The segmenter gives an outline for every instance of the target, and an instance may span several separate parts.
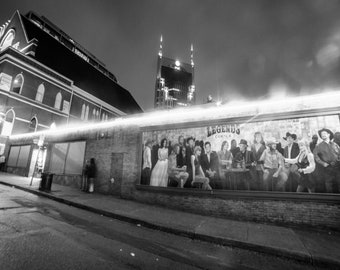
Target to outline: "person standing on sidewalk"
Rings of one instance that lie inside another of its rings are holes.
[[[90,159],[90,163],[87,174],[88,176],[89,183],[88,183],[89,185],[88,192],[90,192],[90,193],[94,192],[94,181],[96,174],[96,169],[95,160],[96,159],[92,158]]]
[[[88,192],[88,172],[90,164],[90,161],[88,160],[86,160],[85,165],[83,171],[82,181],[81,186],[81,190],[86,192],[87,190]]]

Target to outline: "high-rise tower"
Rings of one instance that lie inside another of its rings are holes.
[[[160,42],[160,47],[158,55],[157,68],[157,74],[155,88],[155,99],[154,104],[155,108],[164,109],[168,109],[178,107],[190,106],[195,104],[195,97],[194,72],[193,45],[191,45],[190,52],[190,64],[188,63],[180,62],[179,60],[163,57],[163,39],[161,35]]]

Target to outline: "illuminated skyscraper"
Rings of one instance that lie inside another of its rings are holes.
[[[161,35],[157,66],[157,74],[155,88],[155,98],[154,107],[160,109],[168,109],[178,107],[183,107],[193,105],[195,104],[195,97],[194,72],[193,49],[193,45],[191,45],[191,55],[190,53],[191,63],[180,62],[179,60],[163,57],[163,41]]]

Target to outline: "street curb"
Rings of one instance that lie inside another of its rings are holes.
[[[314,256],[285,249],[281,249],[237,240],[200,234],[191,231],[187,231],[153,223],[136,218],[134,218],[88,206],[52,195],[52,194],[1,181],[0,184],[1,184],[31,193],[40,196],[48,198],[61,203],[108,217],[122,221],[165,232],[190,238],[194,240],[198,240],[215,244],[239,248],[286,258],[291,259],[315,266],[319,266],[331,268],[340,268],[340,262],[331,259],[318,256]]]

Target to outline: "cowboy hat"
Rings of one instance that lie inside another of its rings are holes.
[[[248,145],[246,140],[245,139],[241,139],[239,144],[241,144]]]
[[[296,138],[296,135],[294,134],[289,133],[291,132],[287,132],[286,135],[287,136],[282,138],[285,140],[287,140],[288,137],[292,137],[295,141]],[[295,135],[295,140],[293,136]]]
[[[318,133],[321,139],[321,133],[324,131],[330,134],[330,140],[332,140],[334,136],[333,132],[330,130],[326,128],[324,128],[320,130],[319,129]]]
[[[277,144],[279,143],[273,136],[272,138],[268,138],[266,141],[267,146],[268,145]]]

